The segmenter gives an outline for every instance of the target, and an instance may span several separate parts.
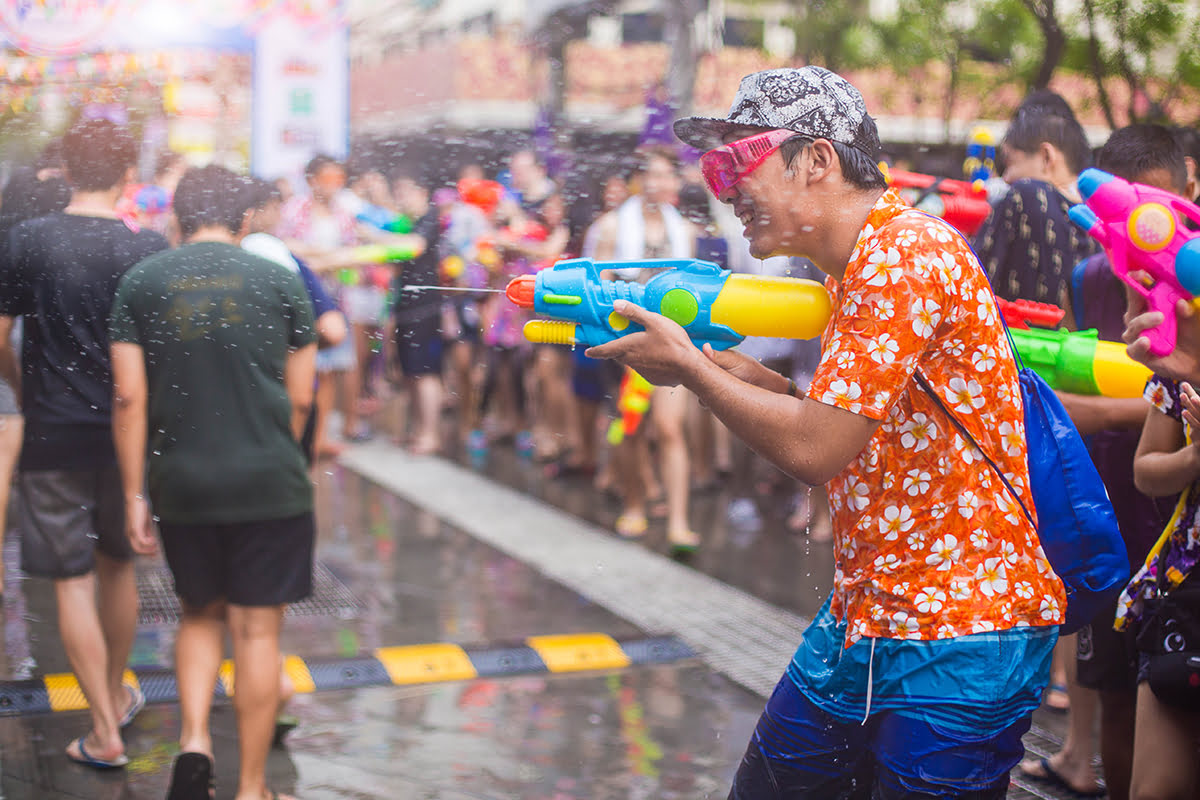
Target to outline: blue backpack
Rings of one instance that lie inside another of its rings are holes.
[[[1018,364],[1019,382],[1023,400],[1030,483],[1037,515],[1037,532],[1046,557],[1066,588],[1067,604],[1065,620],[1060,629],[1063,635],[1074,633],[1092,621],[1119,593],[1130,577],[1126,551],[1106,489],[1079,434],[1053,390],[1033,370],[1024,367],[1013,345]],[[1033,517],[1002,471],[937,395],[918,371],[915,379],[945,413],[962,436],[974,444],[1018,503],[1032,525]]]

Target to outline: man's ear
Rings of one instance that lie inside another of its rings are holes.
[[[1198,194],[1200,194],[1200,176],[1197,175],[1197,161],[1192,157],[1186,155],[1184,159],[1186,167],[1187,180],[1185,194],[1187,199],[1194,202]]]
[[[827,179],[835,173],[840,174],[840,162],[835,149],[830,141],[826,139],[817,139],[808,147],[809,157],[807,163],[808,181],[813,182],[819,182]]]

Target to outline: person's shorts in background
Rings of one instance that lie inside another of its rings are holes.
[[[94,570],[96,549],[117,561],[128,561],[134,556],[124,529],[124,497],[118,468],[113,466],[95,470],[44,470],[19,472],[16,481],[18,505],[17,523],[21,531],[21,569],[29,575],[57,579],[81,576]]]
[[[184,603],[193,607],[201,607],[220,599],[239,606],[273,606],[297,602],[311,595],[315,529],[313,513],[308,512],[289,518],[241,523],[182,525],[160,521],[159,528],[167,563],[174,577],[176,592]]]
[[[441,373],[445,346],[441,334],[441,325],[439,317],[435,315],[413,322],[403,322],[397,324],[395,331],[396,359],[405,377],[417,377]]]
[[[1138,679],[1138,657],[1132,631],[1119,632],[1112,629],[1116,611],[1115,599],[1092,622],[1079,630],[1077,636],[1077,680],[1081,686],[1098,691],[1136,694]]]
[[[7,382],[0,378],[0,416],[9,415],[16,415],[21,414],[13,388]]]
[[[768,701],[734,779],[728,800],[785,800],[841,798],[884,800],[915,797],[966,800],[1002,800],[1006,796],[1010,771],[1024,755],[1023,735],[1029,728],[1032,714],[1027,714],[998,732],[978,736],[960,728],[944,728],[926,719],[895,711],[873,714],[866,725],[833,717],[810,702],[786,674]]]
[[[356,366],[357,362],[356,346],[352,336],[347,335],[341,343],[333,347],[318,350],[316,360],[316,369],[318,373],[343,372],[351,370]]]
[[[356,325],[376,327],[381,325],[387,318],[387,294],[386,290],[367,285],[344,287],[341,294],[342,307],[349,323]]]

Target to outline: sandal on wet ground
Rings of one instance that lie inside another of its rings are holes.
[[[620,515],[617,519],[614,526],[617,533],[624,538],[636,538],[641,536],[646,532],[648,525],[645,515],[625,513]]]
[[[73,743],[78,752],[72,752],[69,746],[66,752],[67,757],[72,761],[79,764],[97,769],[105,770],[125,767],[129,762],[127,755],[123,754],[114,759],[107,760],[96,757],[88,753],[85,744],[86,736],[81,736]]]
[[[173,766],[170,784],[166,800],[209,800],[214,796],[215,786],[213,779],[213,762],[206,754],[193,752],[183,752],[176,758]]]
[[[1098,798],[1106,796],[1106,789],[1101,785],[1089,790],[1081,790],[1070,784],[1065,777],[1054,769],[1047,758],[1042,758],[1034,762],[1024,762],[1019,766],[1019,770],[1024,777],[1044,784],[1051,787],[1058,793],[1073,798]],[[1030,763],[1035,764],[1038,771],[1032,770],[1026,765]]]
[[[144,708],[146,704],[146,698],[141,689],[130,684],[121,684],[130,695],[131,703],[118,723],[118,727],[122,729],[131,725],[137,716]]]

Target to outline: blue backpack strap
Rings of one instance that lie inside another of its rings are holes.
[[[1089,327],[1084,320],[1085,305],[1083,301],[1083,289],[1085,277],[1091,256],[1079,262],[1072,270],[1069,299],[1077,330],[1083,330]]]

